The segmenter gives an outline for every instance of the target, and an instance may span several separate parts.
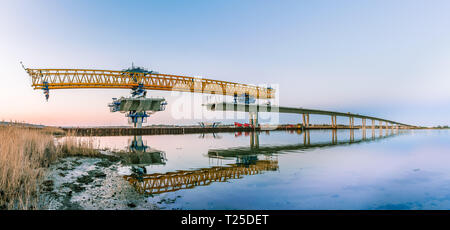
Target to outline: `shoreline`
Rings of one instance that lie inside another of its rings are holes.
[[[144,195],[140,194],[133,188],[131,184],[123,179],[123,176],[118,173],[118,169],[121,165],[121,161],[118,157],[107,154],[102,150],[102,157],[87,157],[77,156],[65,157],[60,159],[48,167],[46,175],[40,187],[39,204],[38,209],[43,210],[155,210],[159,209],[156,204],[149,203]]]

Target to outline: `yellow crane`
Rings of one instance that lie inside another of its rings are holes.
[[[269,99],[274,98],[274,90],[269,87],[262,87],[225,81],[168,74],[163,74],[138,68],[133,68],[121,71],[107,70],[77,69],[36,69],[24,68],[32,80],[32,88],[44,90],[57,89],[94,88],[113,88],[132,89],[140,86],[147,90],[154,90],[177,91],[199,93],[234,96],[244,94],[257,99]]]
[[[164,110],[167,103],[164,98],[146,98],[147,90],[158,90],[188,92],[197,93],[233,96],[236,104],[238,98],[245,103],[251,103],[256,99],[273,99],[275,91],[270,87],[262,87],[251,85],[202,78],[168,74],[163,74],[153,71],[149,71],[143,68],[131,66],[133,67],[121,71],[109,70],[83,69],[36,69],[26,68],[22,66],[31,78],[33,88],[43,90],[48,101],[50,89],[66,89],[99,88],[132,89],[132,97],[119,99],[113,98],[113,102],[109,105],[111,112],[128,112],[126,116],[129,117],[130,123],[134,123],[134,127],[142,127],[142,124],[149,115],[146,111],[155,112]]]

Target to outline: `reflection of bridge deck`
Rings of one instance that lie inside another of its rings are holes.
[[[329,142],[313,143],[311,144],[309,140],[309,131],[305,131],[307,132],[303,132],[304,136],[304,143],[302,144],[289,145],[267,146],[259,146],[258,142],[254,143],[250,143],[251,147],[241,147],[222,149],[210,149],[208,152],[208,156],[212,158],[229,157],[233,157],[247,155],[264,154],[268,154],[275,153],[281,151],[286,151],[308,149],[329,147],[341,145],[347,145],[373,141],[391,137],[398,134],[394,133],[380,136],[373,135],[372,138],[365,138],[364,133],[362,139],[354,140],[352,136],[352,130],[350,133],[350,140],[341,141],[337,141],[337,134],[333,132],[333,140]],[[251,141],[255,142],[259,138],[253,137]]]
[[[216,166],[216,167],[185,171],[170,172],[163,174],[158,173],[150,174],[145,174],[141,180],[131,176],[124,176],[124,178],[132,184],[136,188],[138,192],[148,194],[157,194],[176,191],[182,189],[190,189],[199,186],[203,186],[211,184],[213,182],[224,182],[230,179],[240,179],[244,175],[254,175],[262,173],[264,171],[274,171],[278,169],[278,160],[259,160],[253,165],[230,164],[227,166]]]

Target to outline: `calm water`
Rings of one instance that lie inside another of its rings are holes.
[[[158,203],[161,208],[170,209],[450,209],[450,130],[420,130],[408,131],[387,135],[383,133],[381,137],[378,130],[373,134],[369,129],[365,135],[360,131],[356,131],[352,134],[347,130],[340,130],[333,135],[332,131],[318,131],[303,133],[278,131],[255,134],[249,133],[234,133],[148,136],[138,137],[96,137],[100,147],[122,150],[134,149],[135,153],[129,153],[129,161],[119,172],[123,174],[130,174],[131,165],[146,166],[147,174],[143,180],[135,184],[136,188],[148,197],[149,202]]]

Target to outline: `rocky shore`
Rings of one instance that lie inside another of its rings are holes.
[[[108,154],[105,154],[100,157],[93,158],[89,157],[71,157],[63,158],[49,167],[49,172],[42,184],[40,190],[40,209],[57,210],[133,210],[137,209],[150,210],[158,209],[157,205],[149,203],[144,195],[137,193],[133,187],[118,173],[118,169],[121,165],[121,161],[119,157]]]

